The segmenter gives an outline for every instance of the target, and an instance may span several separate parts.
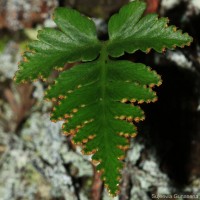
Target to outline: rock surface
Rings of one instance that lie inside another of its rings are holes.
[[[0,200],[15,200],[19,199],[26,200],[55,200],[59,199],[63,200],[109,200],[114,198],[109,197],[93,167],[90,161],[90,157],[81,155],[79,148],[75,148],[67,137],[63,136],[61,130],[61,123],[52,123],[49,119],[51,104],[43,101],[44,91],[47,87],[46,83],[37,82],[23,86],[17,86],[12,80],[21,56],[25,48],[25,44],[36,37],[36,30],[44,26],[55,27],[50,17],[52,10],[57,6],[69,6],[78,9],[94,18],[100,37],[106,38],[106,28],[105,20],[122,5],[127,1],[109,1],[63,0],[59,1],[55,0],[30,0],[26,1],[18,0],[0,0],[0,7],[0,141]],[[139,52],[130,58],[138,62],[143,62],[155,68],[162,76],[164,81],[162,86],[158,89],[159,101],[155,104],[144,108],[147,114],[145,122],[139,125],[139,136],[131,142],[131,148],[127,153],[121,188],[121,194],[113,200],[150,200],[154,194],[164,195],[177,194],[200,194],[200,161],[199,156],[200,148],[200,57],[199,28],[195,28],[199,25],[199,16],[200,8],[198,0],[186,1],[162,0],[158,9],[158,1],[152,1],[155,5],[152,9],[164,16],[168,16],[174,24],[187,31],[195,38],[192,46],[185,49],[178,49],[174,51],[167,51],[165,55],[160,55],[153,53],[146,55]],[[95,177],[96,183],[92,182]]]

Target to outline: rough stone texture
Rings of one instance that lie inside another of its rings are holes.
[[[69,149],[66,139],[60,132],[61,123],[54,124],[49,121],[49,115],[38,112],[34,112],[24,125],[24,127],[19,137],[12,133],[5,133],[1,131],[0,136],[2,141],[1,145],[6,148],[1,158],[0,165],[1,170],[0,177],[0,196],[6,200],[22,198],[23,199],[36,199],[36,195],[40,195],[42,200],[45,195],[49,197],[61,197],[76,199],[75,190],[72,179],[80,179],[83,177],[87,177],[91,178],[92,174],[92,167],[90,162],[79,153]],[[43,194],[43,188],[47,192]],[[40,187],[43,187],[42,191]]]
[[[0,74],[1,72],[4,76],[1,78],[12,78],[17,69],[17,64],[19,61],[21,56],[19,50],[18,44],[14,41],[10,40],[4,48],[3,52],[0,55]]]
[[[79,148],[75,148],[70,142],[69,138],[64,137],[60,131],[61,123],[52,123],[49,119],[51,104],[43,101],[44,90],[48,85],[39,81],[27,86],[16,86],[12,81],[12,77],[17,68],[17,63],[20,58],[20,54],[24,49],[24,41],[35,38],[36,28],[40,23],[50,27],[56,26],[50,18],[51,10],[58,5],[69,5],[90,14],[94,19],[101,38],[106,38],[106,28],[105,20],[110,14],[118,9],[125,1],[104,1],[78,1],[59,1],[54,0],[44,1],[0,0],[0,35],[9,38],[4,42],[0,52],[0,200],[15,200],[19,199],[26,200],[62,199],[69,200],[101,200],[94,197],[96,191],[103,200],[111,200],[98,178],[99,184],[93,184],[94,170],[89,156],[82,156]],[[167,51],[165,55],[152,54],[146,55],[139,53],[130,59],[140,62],[144,62],[152,67],[156,66],[156,70],[162,75],[164,82],[158,92],[159,100],[156,104],[145,107],[147,117],[141,128],[139,136],[130,142],[132,149],[128,151],[121,186],[121,194],[113,200],[150,200],[152,194],[200,194],[200,161],[199,157],[200,149],[200,82],[200,45],[199,40],[200,30],[196,28],[199,23],[199,0],[186,1],[163,0],[160,4],[159,13],[169,16],[171,22],[189,32],[194,38],[194,44],[190,48],[173,51]],[[14,34],[6,34],[1,28],[5,28],[10,31],[15,31]],[[187,183],[178,176],[184,176],[185,172]],[[17,31],[26,27],[22,34]]]
[[[41,23],[48,17],[51,12],[51,10],[57,6],[57,0],[42,0],[44,1],[38,0],[30,0],[26,1],[20,0],[1,0],[0,3],[0,29],[2,28],[6,28],[13,31],[19,30],[24,28],[25,27],[31,27],[35,24],[37,23]]]

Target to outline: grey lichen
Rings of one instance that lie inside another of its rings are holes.
[[[4,78],[9,78],[11,79],[16,71],[18,67],[17,68],[17,64],[19,61],[21,56],[20,53],[18,44],[14,41],[11,41],[7,43],[3,51],[3,52],[0,53],[0,75],[1,80],[6,79]]]

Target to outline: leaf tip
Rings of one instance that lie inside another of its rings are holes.
[[[134,121],[138,123],[141,119],[139,117],[135,117],[134,120]]]
[[[125,103],[129,101],[128,100],[127,98],[123,98],[121,101],[121,103]]]
[[[158,99],[156,96],[152,101],[153,103],[159,100]]]
[[[96,166],[102,161],[98,160],[92,159],[92,163],[95,167]]]
[[[152,48],[147,48],[146,50],[146,54],[150,53],[151,49]]]
[[[166,48],[164,46],[162,49],[162,53],[165,53],[166,52]]]
[[[144,100],[140,100],[139,99],[138,104],[140,104],[144,103]]]
[[[134,98],[130,100],[131,103],[135,103],[136,102],[136,98],[135,100]]]

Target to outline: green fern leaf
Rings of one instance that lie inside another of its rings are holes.
[[[55,12],[53,17],[55,22],[60,29],[61,30],[55,30],[50,28],[46,28],[38,32],[38,40],[33,42],[29,44],[29,51],[25,52],[23,62],[19,66],[21,72],[16,74],[16,78],[18,82],[25,80],[31,80],[39,78],[45,78],[49,76],[53,69],[62,69],[66,62],[85,61],[90,61],[95,59],[98,55],[101,47],[99,42],[97,38],[95,25],[92,20],[80,15],[80,13],[74,10],[65,8],[57,8]]]
[[[173,26],[167,27],[167,19],[164,18],[158,19],[154,13],[141,18],[146,7],[145,3],[138,1],[134,1],[123,7],[118,14],[115,15],[110,19],[108,29],[110,41],[98,41],[96,34],[96,30],[94,24],[90,19],[80,15],[77,11],[65,8],[59,8],[55,10],[54,19],[60,30],[46,29],[39,32],[37,41],[32,42],[29,46],[29,50],[24,55],[24,59],[19,66],[19,69],[15,76],[16,82],[23,82],[29,80],[33,80],[39,77],[47,78],[53,69],[59,68],[63,69],[65,63],[80,61],[83,62],[61,73],[53,85],[49,86],[47,91],[45,97],[55,103],[51,116],[51,121],[65,120],[62,127],[65,134],[73,136],[72,141],[74,144],[81,145],[83,154],[93,154],[92,159],[103,179],[111,195],[116,196],[119,190],[119,184],[121,176],[120,171],[123,166],[122,160],[125,156],[125,152],[129,147],[129,139],[136,136],[137,130],[135,123],[144,120],[144,113],[139,105],[144,102],[148,103],[157,101],[156,93],[151,88],[161,85],[161,79],[159,75],[143,64],[126,61],[118,61],[111,58],[121,56],[125,52],[132,53],[138,50],[147,51],[150,47],[160,52],[165,48],[173,49],[176,46],[182,46],[191,42],[192,38],[186,34],[183,34],[179,31],[175,31]]]
[[[168,26],[169,18],[160,18],[159,20],[157,14],[149,14],[143,17],[142,18],[143,13],[146,8],[146,3],[138,1],[134,1],[133,3],[128,4],[121,9],[119,13],[112,16],[110,20],[108,25],[108,29],[110,40],[109,39],[108,50],[109,54],[114,57],[118,57],[124,54],[124,52],[133,53],[138,50],[148,53],[152,48],[158,52],[165,51],[166,48],[170,49],[174,49],[176,46],[180,47],[184,47],[184,45],[190,45],[192,39],[187,33],[183,34],[181,30],[177,30],[176,26]]]

